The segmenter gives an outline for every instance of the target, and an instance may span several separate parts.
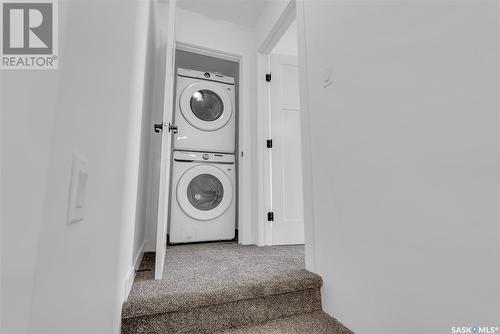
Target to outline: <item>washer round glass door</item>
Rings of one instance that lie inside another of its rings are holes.
[[[223,214],[229,207],[232,201],[233,193],[233,185],[227,174],[213,165],[201,164],[193,167],[186,171],[180,178],[178,182],[176,192],[178,204],[185,213],[192,218],[198,220],[211,220],[216,218]]]
[[[232,103],[227,93],[220,84],[208,81],[199,81],[188,86],[182,91],[179,103],[182,114],[187,121],[193,126],[201,130],[208,131],[214,131],[224,127],[232,116]]]

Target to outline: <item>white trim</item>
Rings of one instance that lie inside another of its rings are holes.
[[[270,101],[269,97],[270,91],[269,86],[263,79],[264,73],[270,73],[270,52],[286,31],[296,16],[298,33],[298,52],[300,88],[301,125],[304,205],[305,251],[306,270],[315,271],[315,233],[313,201],[311,154],[309,115],[309,100],[307,68],[307,52],[305,35],[304,8],[304,0],[292,0],[284,11],[259,49],[257,62],[258,108],[264,112],[259,112],[257,122],[258,126],[257,133],[257,143],[263,143],[270,135]],[[270,151],[263,145],[258,145],[257,149],[258,169],[258,196],[259,200],[258,207],[259,213],[258,246],[271,245],[271,235],[270,226],[264,214],[272,209],[270,167]]]
[[[127,275],[125,281],[125,288],[123,301],[124,303],[127,299],[132,287],[135,278],[136,272],[138,269],[142,260],[144,253],[144,249],[146,241],[143,241],[136,256],[134,260],[134,262]]]
[[[259,48],[257,52],[264,54],[269,54],[279,41],[291,25],[296,17],[296,4],[295,0],[291,0],[288,4],[279,18]]]
[[[248,125],[244,121],[243,112],[251,113],[252,111],[243,109],[244,83],[243,77],[246,75],[243,70],[243,64],[245,60],[242,55],[232,53],[205,47],[181,41],[176,41],[176,49],[227,60],[239,63],[239,80],[238,84],[239,88],[238,133],[238,152],[234,153],[238,155],[238,179],[237,183],[238,197],[238,243],[243,244],[253,244],[256,242],[252,238],[252,224],[254,223],[251,218],[251,206],[244,203],[250,203],[252,198],[251,189],[251,162],[248,158],[251,154],[251,130]],[[248,147],[247,151],[244,150]]]
[[[304,207],[305,250],[305,263],[306,269],[315,272],[315,260],[316,256],[315,243],[315,231],[313,187],[313,180],[311,160],[311,139],[309,113],[310,113],[309,104],[308,76],[307,59],[307,42],[305,34],[304,0],[297,0],[296,10],[298,37],[298,54],[300,90],[301,126],[303,185]]]
[[[269,103],[270,87],[263,79],[263,73],[270,73],[270,58],[269,54],[265,54],[259,53],[257,63],[258,73],[257,94],[258,110],[262,111],[257,114],[257,122],[260,126],[257,127],[257,137],[261,146],[257,147],[258,175],[259,180],[258,185],[258,210],[259,214],[258,224],[258,246],[271,245],[271,233],[269,224],[267,220],[266,212],[271,211],[272,209],[271,187],[270,158],[270,151],[264,147],[265,140],[270,138],[271,129],[269,109]]]
[[[251,188],[252,182],[252,178],[251,174],[252,168],[250,156],[252,156],[252,135],[251,122],[246,118],[250,119],[250,113],[254,111],[245,109],[244,101],[245,93],[245,76],[250,74],[243,70],[245,59],[241,57],[239,63],[239,99],[238,122],[238,156],[238,234],[238,243],[243,244],[255,244],[255,240],[252,236],[252,226],[254,222],[252,218],[252,192]],[[247,100],[252,97],[246,96]]]
[[[259,200],[258,205],[258,240],[257,245],[262,246],[272,244],[271,231],[271,227],[267,220],[266,212],[272,211],[271,180],[271,152],[264,146],[265,140],[271,138],[270,95],[270,88],[268,83],[264,80],[264,74],[270,72],[270,53],[293,22],[296,17],[296,4],[294,0],[291,0],[281,15],[278,19],[258,50],[257,57],[257,90],[258,108],[261,112],[257,113],[257,122],[258,126],[257,133],[257,143],[263,143],[257,147],[258,179],[258,196]],[[306,182],[305,176],[303,181]]]

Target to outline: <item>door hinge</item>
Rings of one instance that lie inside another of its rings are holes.
[[[267,73],[266,75],[265,73],[265,78],[266,82],[271,82],[271,73]]]
[[[266,142],[266,147],[268,148],[272,148],[273,144],[273,143],[272,139],[268,139]]]
[[[267,215],[267,220],[271,222],[274,221],[274,213],[272,212],[268,212]]]

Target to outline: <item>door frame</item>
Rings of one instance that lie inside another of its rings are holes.
[[[251,153],[242,151],[245,147],[249,147],[251,140],[248,136],[250,132],[249,124],[245,124],[244,119],[241,114],[244,92],[242,88],[243,84],[243,64],[244,60],[242,55],[236,54],[222,50],[214,49],[177,40],[176,43],[176,50],[180,50],[235,62],[239,63],[238,102],[239,106],[238,111],[238,120],[237,147],[235,153],[237,168],[237,185],[235,185],[235,198],[237,202],[238,226],[238,243],[246,243],[251,238],[252,224],[248,209],[249,205],[245,205],[251,198],[251,182],[249,181],[251,168],[251,164],[250,160],[246,158]],[[246,109],[245,112],[251,112]]]
[[[266,140],[270,138],[271,128],[270,86],[264,79],[264,75],[270,72],[270,55],[272,50],[296,18],[298,34],[298,56],[300,87],[301,126],[303,188],[304,198],[304,224],[306,245],[305,249],[306,269],[315,271],[315,253],[313,241],[315,232],[314,223],[312,191],[311,152],[309,117],[309,96],[307,86],[307,61],[306,43],[304,31],[305,26],[304,19],[304,0],[291,0],[272,28],[262,44],[257,51],[257,100],[259,112],[257,116],[257,143],[258,183],[258,218],[258,246],[271,245],[271,227],[267,220],[266,213],[272,209],[271,156],[271,151],[264,145]]]

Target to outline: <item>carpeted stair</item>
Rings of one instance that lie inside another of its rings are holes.
[[[142,263],[127,302],[123,305],[122,318],[122,334],[143,333],[242,333],[322,333],[343,334],[352,333],[333,318],[322,312],[320,288],[323,282],[319,276],[303,269],[303,246],[262,247],[248,246],[226,243],[214,244],[187,245],[171,247],[167,250],[166,269],[162,280],[153,280],[154,254],[147,254]]]
[[[323,334],[352,334],[352,332],[336,320],[325,313],[320,311],[302,314],[286,318],[281,318],[258,325],[239,328],[230,329],[218,332],[216,334],[302,334],[306,333]]]

